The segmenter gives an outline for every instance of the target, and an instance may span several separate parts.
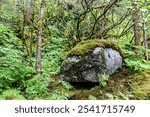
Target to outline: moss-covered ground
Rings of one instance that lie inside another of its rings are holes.
[[[98,85],[100,84],[89,84],[91,83],[83,84],[88,86],[82,86],[81,82],[79,85],[80,85],[79,87],[77,82],[75,85],[74,83],[73,88],[69,89],[69,90],[64,88],[64,87],[61,83],[55,82],[55,86],[51,86],[50,89],[50,91],[55,90],[51,87],[55,87],[55,89],[58,89],[67,92],[69,95],[68,99],[75,100],[88,100],[90,99],[95,100],[93,99],[102,100],[107,100],[105,99],[112,100],[119,100],[117,99],[126,100],[149,100],[150,98],[150,72],[148,71],[147,71],[136,73],[132,71],[126,69],[122,69],[112,76],[110,78],[107,82],[107,83],[106,87],[102,88]],[[54,81],[57,81],[57,77],[56,80]]]

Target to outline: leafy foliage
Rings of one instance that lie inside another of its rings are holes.
[[[55,90],[52,94],[51,99],[56,100],[67,100],[69,96],[68,93],[67,93],[64,91]]]
[[[125,58],[125,65],[135,71],[139,71],[148,70],[150,69],[150,65],[146,64],[146,62],[145,61],[137,60],[132,60],[127,58],[126,60]]]
[[[109,75],[105,74],[103,75],[102,76],[102,80],[100,81],[100,85],[101,87],[105,87],[107,84],[108,78],[109,80]]]
[[[148,70],[150,69],[149,63],[147,61],[143,60],[143,58],[142,57],[144,56],[139,57],[137,57],[137,54],[132,50],[136,47],[130,44],[126,44],[128,45],[123,45],[124,50],[123,48],[123,50],[125,54],[124,65],[134,71],[138,71],[139,73],[139,71]],[[144,52],[144,50],[142,47],[138,47],[142,50],[143,49],[143,54]]]
[[[48,30],[52,31],[51,32],[51,35],[47,34],[47,42],[44,46],[43,44],[43,53],[42,58],[43,64],[42,68],[43,66],[43,72],[49,71],[48,72],[50,73],[48,74],[54,75],[58,73],[60,68],[62,57],[64,54],[65,50],[64,46],[66,43],[66,39],[62,38],[61,35],[62,35],[60,30],[54,26],[48,26]],[[47,30],[46,32],[48,32]]]
[[[19,39],[14,36],[13,32],[9,29],[5,27],[1,27],[0,30],[0,45],[1,43],[0,50],[0,88],[5,89],[5,88],[14,87],[23,88],[24,86],[24,82],[28,77],[29,79],[34,71],[32,68],[27,66],[23,63],[22,62],[22,57],[23,53],[19,49],[18,42],[19,44]]]
[[[65,88],[68,89],[68,90],[73,88],[73,86],[72,86],[67,82],[62,80],[60,81]]]
[[[6,89],[8,90],[4,90],[0,96],[0,99],[3,100],[25,100],[25,97],[22,95],[21,95],[19,90],[13,89]]]
[[[49,82],[50,78],[48,77],[43,77],[39,75],[38,75],[36,76],[35,76],[31,79],[26,81],[25,84],[26,84],[25,97],[28,99],[43,98],[45,98],[48,94],[48,88],[49,84],[50,80]]]
[[[150,69],[150,63],[144,60],[145,47],[144,46],[144,40],[141,36],[141,47],[136,47],[134,43],[134,34],[131,9],[132,11],[132,3],[126,0],[117,2],[111,1],[105,4],[101,1],[94,0],[89,0],[89,2],[83,1],[81,3],[74,0],[47,0],[44,9],[43,26],[42,41],[42,55],[41,59],[42,63],[42,70],[40,75],[36,75],[34,69],[36,53],[36,43],[38,26],[42,23],[38,21],[38,17],[40,6],[40,0],[34,1],[32,4],[26,0],[20,1],[3,0],[3,4],[0,4],[0,99],[43,99],[66,100],[70,97],[69,91],[76,91],[72,93],[79,92],[67,82],[58,79],[61,63],[68,52],[68,56],[77,55],[81,55],[90,51],[94,48],[100,45],[107,48],[111,47],[117,50],[122,54],[121,49],[123,50],[124,59],[124,63],[123,67],[131,70],[131,72],[143,72]],[[147,1],[139,0],[137,2],[137,6],[140,11],[139,18],[140,29],[143,29],[143,20],[146,24],[146,31],[149,32],[150,27],[147,25],[150,20],[149,14],[150,6]],[[98,96],[104,95],[108,99],[129,99],[132,97],[129,93],[125,94],[120,91],[116,94],[112,94],[108,92],[100,92]],[[105,89],[108,84],[109,76],[104,74],[101,81],[99,83],[101,89]],[[99,99],[93,94],[87,96],[87,98],[92,100]],[[101,44],[94,38],[101,38],[103,42]],[[141,53],[136,53],[135,48],[140,49]],[[60,85],[49,89],[49,86],[55,86],[55,84]],[[142,19],[141,13],[144,13],[145,19]],[[72,47],[76,47],[73,51],[69,51]],[[148,33],[147,39],[149,46],[149,35]],[[149,55],[150,50],[146,49]],[[113,43],[117,41],[117,45]],[[137,54],[142,55],[137,57]]]

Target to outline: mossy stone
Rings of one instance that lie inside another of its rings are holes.
[[[115,50],[119,51],[119,52],[123,58],[123,53],[121,49],[116,43],[111,40],[97,39],[92,39],[90,40],[86,40],[82,41],[79,43],[67,53],[67,57],[70,57],[75,55],[79,56],[86,55],[93,51],[93,49],[97,48],[95,47],[111,48]]]

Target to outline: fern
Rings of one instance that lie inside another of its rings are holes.
[[[108,78],[109,80],[109,75],[105,74],[104,75],[103,73],[102,78],[99,84],[100,84],[101,87],[105,87],[107,84]]]
[[[5,100],[25,100],[25,97],[22,95],[21,95],[19,90],[15,89],[7,89],[9,90],[4,90],[1,95],[0,98],[0,99]]]
[[[19,43],[19,39],[15,36],[14,36],[13,32],[9,29],[5,27],[1,27],[0,30],[0,45],[1,43],[0,50],[0,88],[5,89],[14,87],[19,88],[24,88],[23,83],[27,78],[32,76],[32,73],[35,71],[30,67],[29,67],[22,63],[22,58],[23,52],[17,48],[20,48],[16,45]]]
[[[67,100],[69,96],[69,94],[64,91],[54,90],[56,91],[53,91],[51,98],[51,99],[56,100]]]

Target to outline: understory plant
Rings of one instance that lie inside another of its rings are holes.
[[[21,51],[19,45],[18,47],[19,40],[13,33],[10,29],[5,27],[1,27],[0,30],[0,64],[0,89],[4,89],[13,88],[19,88],[21,91],[24,87],[24,81],[30,78],[34,72],[33,68],[28,66],[24,63],[23,62],[23,57],[22,59],[23,52]]]
[[[105,87],[107,84],[108,78],[109,80],[109,76],[110,75],[104,74],[103,73],[101,81],[99,83],[100,87]]]

